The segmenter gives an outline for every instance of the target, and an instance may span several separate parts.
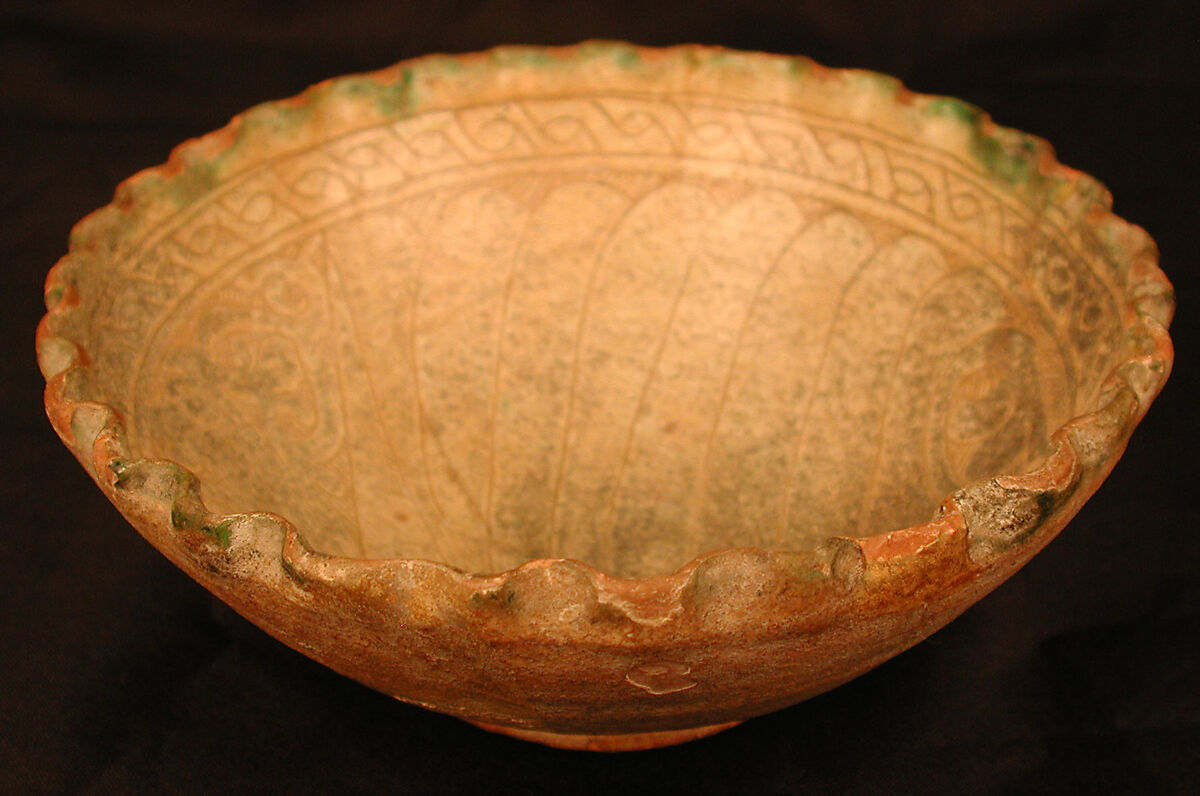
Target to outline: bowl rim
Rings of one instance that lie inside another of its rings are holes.
[[[931,566],[1012,572],[1058,532],[1111,470],[1132,431],[1166,381],[1174,358],[1168,328],[1175,306],[1171,285],[1159,268],[1157,248],[1144,230],[1113,215],[1111,194],[1094,178],[1059,163],[1050,145],[1041,138],[997,125],[981,109],[955,98],[910,92],[897,79],[866,70],[825,68],[808,58],[696,45],[654,48],[607,41],[590,41],[568,46],[505,46],[463,55],[425,55],[377,71],[328,79],[291,98],[263,103],[236,115],[225,127],[175,146],[164,164],[140,171],[117,186],[112,202],[81,219],[71,231],[68,253],[49,271],[45,288],[46,314],[37,328],[36,353],[46,381],[45,408],[56,432],[118,509],[174,561],[188,555],[210,567],[245,577],[266,578],[261,559],[269,555],[291,578],[345,578],[364,569],[395,571],[431,568],[475,592],[500,593],[509,583],[555,571],[587,582],[591,591],[640,621],[655,622],[678,615],[681,596],[703,571],[731,564],[773,567],[788,556],[804,556],[821,581],[849,593],[865,582],[899,584]],[[268,146],[283,139],[275,129],[295,119],[310,132],[315,129],[313,109],[347,95],[367,95],[386,106],[383,114],[420,114],[425,106],[414,85],[484,70],[573,70],[599,61],[634,70],[686,64],[689,68],[782,73],[804,85],[844,95],[865,90],[905,114],[937,115],[998,158],[989,168],[1019,190],[1056,191],[1083,203],[1086,220],[1128,274],[1128,304],[1120,310],[1127,353],[1106,378],[1096,404],[1052,433],[1049,455],[1029,472],[999,475],[965,486],[946,497],[937,516],[926,523],[860,537],[833,537],[813,551],[741,546],[704,552],[672,572],[640,577],[618,576],[573,559],[543,558],[497,573],[470,572],[446,563],[400,557],[373,560],[316,553],[287,519],[264,511],[214,515],[201,501],[198,478],[173,461],[132,456],[125,441],[120,410],[87,395],[86,383],[91,361],[83,346],[62,333],[68,318],[86,305],[71,276],[80,268],[105,267],[105,257],[138,218],[163,197],[185,202],[212,183],[212,163],[249,139]]]

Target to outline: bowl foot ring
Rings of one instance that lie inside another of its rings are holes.
[[[706,737],[730,728],[741,722],[735,721],[687,729],[606,735],[570,734],[524,729],[471,721],[475,726],[488,731],[503,734],[518,739],[535,742],[561,749],[588,751],[613,752],[646,750],[678,744]]]

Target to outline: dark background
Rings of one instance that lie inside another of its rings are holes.
[[[1196,507],[1198,246],[1200,30],[1188,0],[927,2],[561,2],[519,1],[161,3],[0,1],[0,426],[8,448],[0,460],[0,791],[626,791],[681,787],[751,792],[1076,791],[1195,793],[1200,786],[1200,530]],[[961,96],[989,110],[999,122],[1047,137],[1067,164],[1094,174],[1113,190],[1117,213],[1151,231],[1179,295],[1176,371],[1112,476],[1061,537],[1014,578],[931,640],[830,694],[699,742],[662,750],[613,756],[556,751],[494,735],[371,692],[273,641],[209,596],[135,534],[57,441],[44,417],[33,345],[44,273],[63,252],[71,223],[106,202],[122,177],[164,160],[171,145],[219,126],[248,105],[293,94],[324,77],[375,68],[431,51],[469,51],[501,43],[570,43],[591,36],[662,45],[692,41],[807,55],[833,66],[860,66],[895,74],[915,90]]]

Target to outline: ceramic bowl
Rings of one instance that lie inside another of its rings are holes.
[[[823,68],[809,60],[690,46],[659,50],[594,42],[565,49],[503,48],[472,56],[433,56],[317,85],[294,99],[257,106],[120,185],[112,203],[81,221],[49,279],[37,345],[53,427],[114,504],[169,560],[282,642],[381,692],[510,734],[564,747],[633,750],[691,739],[830,689],[924,639],[1005,579],[1050,541],[1107,475],[1169,372],[1172,297],[1148,235],[1110,214],[1110,196],[1095,180],[1058,164],[1043,141],[1000,126],[957,99],[917,95],[878,73]]]

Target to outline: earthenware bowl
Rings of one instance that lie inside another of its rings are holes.
[[[1171,294],[1147,234],[1111,215],[1109,194],[1093,179],[1057,164],[1044,141],[996,125],[971,105],[912,93],[880,74],[826,69],[806,59],[693,47],[658,50],[592,42],[566,49],[503,48],[479,55],[425,58],[315,86],[297,98],[258,106],[120,185],[113,202],[77,225],[67,255],[51,272],[37,345],[52,425],[113,503],[170,560],[274,637],[376,690],[516,736],[573,748],[640,749],[697,737],[832,688],[924,639],[1010,575],[1053,537],[1104,479],[1169,373]]]

